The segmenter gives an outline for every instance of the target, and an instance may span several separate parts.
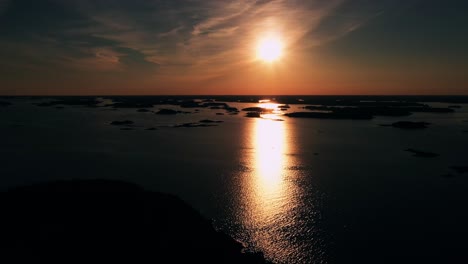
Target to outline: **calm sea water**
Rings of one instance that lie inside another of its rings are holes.
[[[215,115],[223,110],[201,109],[196,113],[165,116],[138,112],[134,109],[93,108],[70,106],[61,109],[31,105],[36,100],[17,98],[11,100],[12,106],[0,108],[0,186],[2,190],[19,185],[54,179],[89,178],[105,178],[126,180],[140,184],[148,189],[176,194],[213,221],[215,226],[242,242],[252,250],[262,251],[268,259],[280,263],[345,263],[356,262],[383,263],[420,262],[441,261],[446,263],[467,260],[465,253],[468,217],[466,211],[468,199],[468,174],[456,174],[450,166],[468,166],[468,119],[468,104],[452,114],[417,113],[407,117],[379,117],[366,121],[349,120],[294,119],[283,116],[279,113],[261,118],[246,118],[243,113],[236,115]],[[401,120],[422,121],[433,123],[428,129],[411,131],[378,125]],[[198,121],[204,119],[224,121],[213,127],[178,128],[173,125]],[[135,122],[135,129],[127,132],[109,124],[113,120],[131,120]],[[437,158],[418,158],[405,151],[408,147],[440,154]],[[228,103],[239,108],[258,105],[243,103]],[[152,110],[163,108],[179,109],[174,106],[155,106]],[[293,105],[289,112],[299,110],[302,105]],[[449,173],[456,177],[449,178],[441,177]],[[144,129],[149,127],[157,127],[153,132]],[[439,107],[448,104],[431,104]]]

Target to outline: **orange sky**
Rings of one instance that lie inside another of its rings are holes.
[[[66,95],[199,94],[446,94],[468,94],[468,51],[468,21],[462,9],[468,4],[458,3],[459,7],[441,4],[436,1],[400,1],[380,0],[362,3],[347,0],[313,1],[306,3],[285,0],[267,1],[246,0],[225,3],[221,1],[139,1],[131,2],[119,0],[113,2],[84,0],[77,3],[55,0],[43,0],[34,2],[2,0],[0,6],[0,71],[0,95]],[[279,40],[283,49],[282,57],[270,63],[258,58],[258,42],[272,34]]]

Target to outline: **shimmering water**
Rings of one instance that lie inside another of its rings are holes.
[[[196,113],[162,116],[151,113],[139,113],[134,109],[89,108],[77,106],[67,106],[63,109],[34,106],[32,99],[10,99],[12,106],[0,108],[0,155],[2,176],[0,182],[2,189],[21,184],[54,179],[83,178],[108,178],[129,180],[140,184],[149,189],[177,194],[207,217],[212,218],[216,227],[228,233],[251,249],[263,251],[267,258],[277,263],[297,263],[402,262],[416,260],[447,260],[447,254],[460,259],[462,250],[467,247],[464,237],[468,233],[465,224],[468,180],[466,175],[456,173],[449,166],[468,166],[468,132],[468,104],[452,114],[417,113],[409,117],[379,117],[372,120],[341,120],[293,119],[282,116],[283,111],[275,111],[260,118],[246,118],[242,112],[238,115],[215,115],[223,110],[201,109]],[[409,131],[378,125],[400,120],[425,121],[433,123],[427,130]],[[203,119],[219,120],[224,122],[211,127],[177,128],[173,125],[199,121]],[[408,147],[441,154],[435,158],[418,158],[403,150]],[[115,120],[131,120],[135,122],[134,130],[123,130],[108,124]],[[238,109],[259,104],[228,103]],[[180,109],[176,106],[155,106],[152,110],[163,108]],[[302,105],[293,105],[289,112],[299,110]],[[158,129],[153,131],[144,130],[150,126]],[[451,173],[453,178],[440,177]],[[261,106],[276,107],[271,104]]]

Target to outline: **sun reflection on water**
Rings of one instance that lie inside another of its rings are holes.
[[[262,118],[256,120],[252,134],[253,142],[254,154],[252,158],[254,171],[253,179],[254,192],[255,190],[256,203],[261,205],[259,208],[266,214],[270,215],[275,213],[271,207],[274,206],[274,201],[285,197],[284,175],[285,159],[285,155],[287,150],[286,129],[286,123],[275,121],[279,116],[277,110],[277,104],[266,101],[259,104],[260,107],[273,110],[272,112],[262,115]]]
[[[262,102],[257,106],[273,110],[253,120],[246,136],[249,140],[249,154],[245,158],[245,162],[251,170],[244,175],[243,182],[244,193],[243,198],[244,210],[241,217],[244,226],[250,230],[250,239],[255,244],[254,246],[266,254],[272,256],[284,256],[294,251],[290,240],[288,227],[294,227],[296,219],[294,210],[298,204],[295,197],[295,187],[291,179],[294,172],[288,170],[288,167],[293,166],[294,162],[288,154],[292,149],[291,142],[288,133],[288,123],[280,121],[280,112],[275,104],[268,102]]]
[[[268,208],[268,200],[281,197],[281,192],[283,192],[283,175],[285,144],[285,130],[283,122],[277,122],[266,119],[258,119],[255,125],[255,130],[254,139],[255,145],[254,166],[256,193],[258,197],[264,205],[264,208]]]
[[[292,121],[282,117],[283,111],[275,103],[268,101],[261,101],[257,106],[267,110],[263,111],[258,118],[253,118],[246,120],[245,132],[242,136],[243,144],[240,161],[241,165],[235,176],[236,191],[233,211],[235,215],[235,228],[241,229],[234,232],[236,238],[247,244],[250,249],[263,252],[267,258],[277,263],[319,263],[326,258],[324,243],[320,236],[320,228],[316,226],[319,215],[319,193],[312,189],[311,175],[301,155],[301,150],[295,139],[294,130],[297,125]]]

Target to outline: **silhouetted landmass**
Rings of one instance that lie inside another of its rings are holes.
[[[408,129],[423,129],[427,128],[430,123],[426,122],[420,122],[404,121],[400,121],[398,122],[392,123],[392,126],[397,128]]]
[[[55,106],[60,105],[80,106],[95,107],[102,102],[93,97],[67,97],[65,98],[60,100],[48,101],[50,102],[35,103],[35,105],[43,107]]]
[[[105,106],[110,106],[114,108],[138,108],[142,109],[145,108],[149,108],[153,107],[153,104],[149,103],[130,102],[129,102],[118,102]]]
[[[418,150],[410,148],[408,149],[404,150],[411,153],[413,153],[414,158],[415,157],[430,158],[438,157],[439,155],[439,154],[428,152]]]
[[[230,106],[224,102],[217,102],[213,99],[207,99],[200,101],[199,99],[205,96],[126,96],[119,96],[115,97],[111,96],[106,97],[106,99],[112,99],[115,103],[107,105],[116,108],[150,108],[157,105],[170,105],[179,106],[183,108],[207,108],[214,107],[217,109],[223,109],[229,112],[238,112],[238,109]]]
[[[184,114],[188,114],[192,113],[188,111],[184,111],[169,109],[161,109],[157,112],[155,112],[155,114],[162,115],[169,115]]]
[[[351,96],[335,95],[331,96],[323,95],[283,95],[269,96],[257,95],[253,96],[247,95],[240,95],[236,96],[230,95],[222,96],[216,95],[195,95],[191,96],[103,96],[104,99],[110,99],[117,103],[126,103],[115,106],[117,107],[126,105],[127,107],[133,104],[153,106],[166,104],[171,105],[180,105],[181,103],[199,100],[203,103],[217,102],[216,103],[236,102],[257,103],[261,100],[268,99],[280,104],[301,104],[331,106],[390,106],[394,107],[413,106],[422,106],[421,102],[429,103],[468,104],[468,96],[362,96]],[[27,96],[21,98],[26,98],[34,100],[51,99],[55,99],[66,100],[76,98],[94,98],[94,96],[59,96],[55,97],[47,96]],[[16,97],[7,97],[3,96],[2,99],[18,98]],[[146,107],[135,107],[136,108],[148,108]]]
[[[245,116],[245,117],[254,118],[260,118],[261,116],[260,112],[247,112]]]
[[[12,104],[10,102],[2,101],[0,101],[0,107],[4,107],[9,106]]]
[[[1,258],[4,263],[224,263],[265,263],[262,253],[242,253],[243,246],[228,236],[215,230],[210,222],[180,199],[171,195],[147,191],[136,185],[124,182],[105,180],[73,180],[53,182],[18,188],[2,193],[1,200],[2,216],[0,220],[0,238]]]
[[[227,104],[223,102],[218,102],[213,101],[209,102],[204,102],[203,105],[205,107],[219,107],[220,109],[224,108],[229,107],[228,104]]]
[[[200,120],[199,123],[223,123],[223,121],[215,120],[203,119],[205,120]]]
[[[179,105],[180,103],[181,97],[177,96],[106,96],[105,99],[111,99],[114,103],[108,106],[119,108],[150,108],[156,105]]]
[[[225,103],[215,102],[208,102],[210,103],[205,103],[204,102],[203,107],[207,107],[214,110],[224,109],[225,110],[228,112],[239,112],[239,110],[237,108],[229,106],[229,105]]]
[[[180,105],[180,107],[185,108],[199,108],[204,107],[201,103],[193,101],[184,101],[186,102],[182,102],[178,105]]]
[[[122,128],[119,129],[121,130],[127,131],[131,131],[136,130],[134,128],[130,127],[124,127]]]
[[[209,108],[214,110],[218,110],[223,109],[227,111],[228,112],[236,112],[240,111],[238,109],[234,107],[230,107],[228,104],[220,102],[212,102],[198,103],[194,102],[191,104],[196,105],[200,108]],[[184,106],[182,105],[181,105],[182,107]]]
[[[138,109],[137,112],[145,113],[150,112],[152,112],[150,110],[146,109],[142,108],[144,109]]]
[[[242,111],[253,112],[260,112],[260,113],[272,111],[269,109],[268,109],[260,107],[246,107],[248,108],[243,108]]]
[[[170,109],[161,109],[157,112],[156,113],[156,114],[161,115],[175,115],[179,112],[178,111]]]
[[[236,108],[234,107],[226,107],[225,110],[230,113],[236,113],[240,111]]]
[[[203,108],[218,109],[227,109],[231,108],[229,105],[223,102],[217,102],[213,101],[209,102],[205,102],[201,103],[193,101],[193,102],[190,103],[199,108]],[[181,106],[182,106],[188,103],[182,103]],[[235,109],[234,107],[233,109]]]
[[[149,127],[151,128],[147,128],[144,130],[150,131],[154,131],[158,129],[154,127]]]
[[[134,123],[133,121],[129,120],[125,120],[121,121],[113,121],[110,123],[111,125],[120,126],[124,126],[133,125]]]
[[[198,123],[184,123],[182,124],[176,125],[173,127],[182,127],[186,128],[203,127],[208,127],[217,126],[212,124]]]
[[[388,104],[384,103],[380,104],[372,103],[373,104],[365,103],[355,103],[357,104],[345,105],[338,104],[336,105],[310,105],[303,107],[306,109],[315,111],[365,111],[371,113],[380,113],[383,115],[387,114],[394,115],[393,113],[405,115],[409,115],[411,113],[407,109],[410,107],[406,106],[394,106],[394,103]]]
[[[340,113],[361,114],[375,116],[407,116],[411,115],[411,112],[404,108],[380,107],[340,107],[318,106],[307,106],[303,108],[314,111],[325,111],[335,113]]]
[[[350,112],[297,112],[287,113],[283,115],[294,118],[308,118],[329,119],[349,119],[366,120],[371,119],[374,117],[373,116],[367,113],[357,112],[352,111]]]
[[[460,174],[468,173],[468,166],[452,166],[451,169],[452,169],[456,172]]]
[[[450,105],[448,106],[449,108],[458,109],[462,108],[462,106],[458,105]]]
[[[393,106],[398,104],[394,102],[385,102],[381,103],[369,102],[363,102],[354,104],[341,102],[344,105],[354,105],[345,107],[339,106],[305,106],[304,108],[315,112],[309,115],[305,114],[294,114],[296,113],[286,114],[292,117],[328,118],[345,119],[370,119],[376,116],[408,116],[415,112],[442,113],[451,113],[455,110],[448,108],[435,108],[425,105],[415,104],[419,106],[406,106],[407,105],[413,105],[409,103],[404,103],[403,106]]]
[[[334,106],[369,106],[378,104],[381,106],[421,106],[420,102],[433,103],[450,103],[455,104],[464,103],[468,103],[468,96],[365,96],[361,95],[357,96],[351,96],[335,95],[331,96],[325,95],[322,96],[318,95],[288,95],[266,96],[259,95],[253,96],[248,96],[243,95],[239,96],[208,96],[206,97],[216,98],[217,101],[232,102],[236,102],[257,103],[259,100],[268,99],[280,104],[302,104]],[[203,97],[197,96],[198,99]]]
[[[347,113],[366,114],[374,116],[408,116],[415,112],[438,113],[453,113],[455,110],[448,108],[434,108],[425,105],[421,107],[402,107],[380,106],[364,106],[342,107],[318,106],[305,106],[304,108],[309,110],[316,111],[326,111],[336,113]]]

